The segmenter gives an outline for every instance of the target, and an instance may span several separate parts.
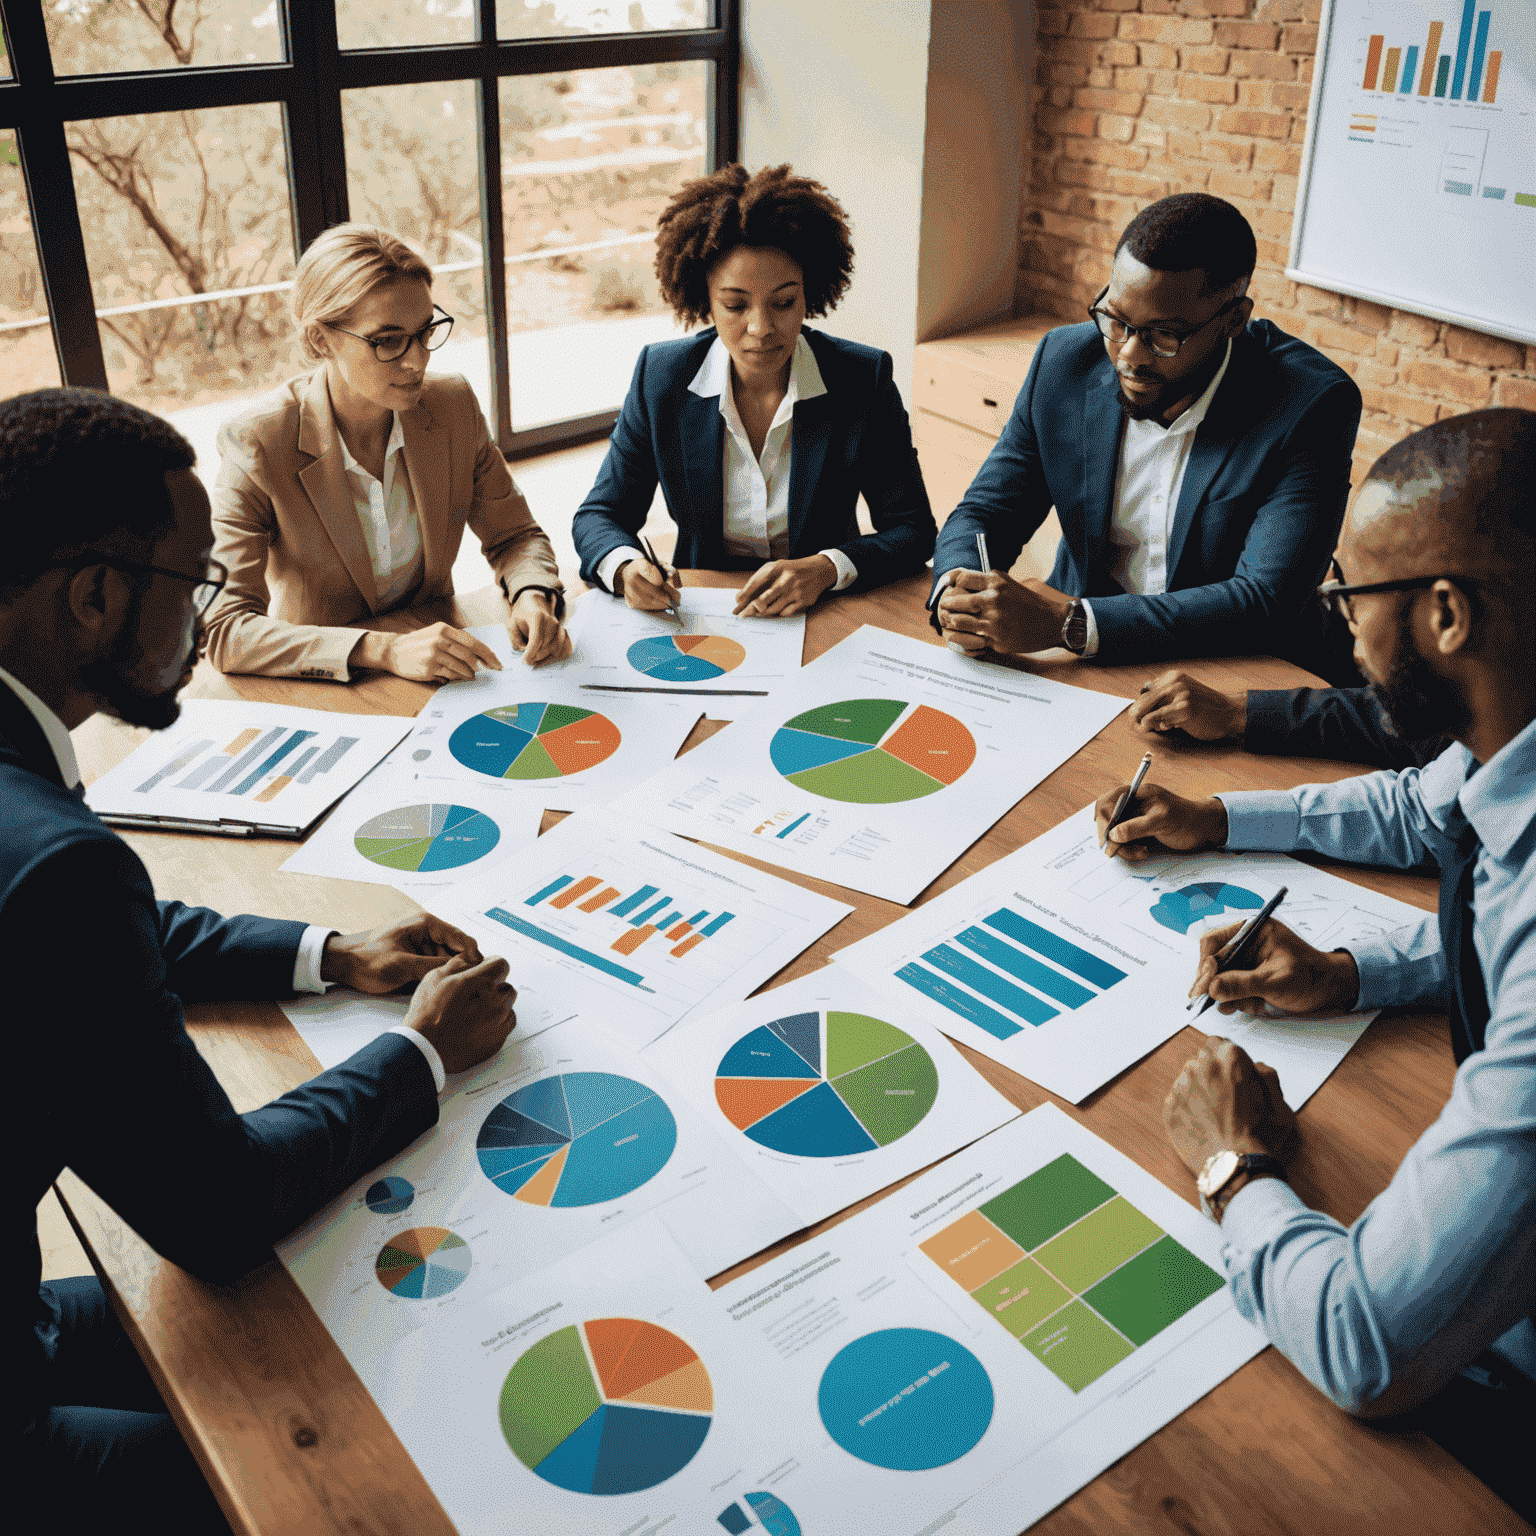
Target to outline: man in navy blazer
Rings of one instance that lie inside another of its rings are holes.
[[[957,649],[1019,654],[1060,646],[1110,662],[1261,651],[1309,655],[1321,629],[1303,610],[1324,572],[1343,517],[1362,397],[1348,376],[1319,352],[1252,314],[1246,291],[1256,254],[1252,232],[1239,210],[1217,198],[1195,192],[1162,199],[1130,221],[1117,247],[1110,283],[1091,308],[1091,321],[1053,331],[1042,341],[1003,435],[941,531],[934,557],[936,625]],[[1050,583],[1016,583],[1005,572],[1054,504],[1063,533]],[[976,534],[986,534],[994,575],[978,574]]]
[[[789,559],[804,559],[832,546],[841,550],[858,572],[846,591],[865,591],[920,570],[933,550],[934,523],[889,353],[809,328],[803,329],[826,391],[794,405],[788,507]],[[679,530],[674,560],[680,568],[753,569],[761,562],[728,554],[724,536],[724,424],[718,396],[693,393],[689,388],[717,338],[712,326],[688,338],[651,344],[642,351],[600,475],[571,524],[584,582],[599,586],[598,567],[609,552],[633,544],[648,515],[658,482]],[[860,535],[856,515],[860,493],[870,509],[874,533]]]
[[[483,961],[469,937],[432,918],[347,937],[319,928],[157,902],[141,860],[83,804],[69,731],[102,707],[152,729],[170,724],[196,656],[197,614],[218,589],[208,500],[192,471],[192,449],[166,422],[91,390],[46,390],[0,403],[0,514],[7,552],[0,592],[0,957],[8,995],[6,1046],[11,1079],[9,1231],[34,1223],[32,1244],[6,1267],[1,1315],[14,1362],[7,1397],[15,1502],[53,1530],[97,1532],[138,1517],[180,1534],[228,1528],[94,1277],[43,1284],[34,1209],[62,1168],[69,1165],[159,1252],[206,1281],[230,1281],[269,1257],[271,1243],[434,1124],[444,1070],[459,1071],[499,1049],[514,1021],[504,960]],[[239,1116],[183,1028],[182,1000],[272,997],[338,982],[376,993],[420,982],[404,1026],[265,1108]]]

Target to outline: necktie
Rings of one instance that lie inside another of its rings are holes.
[[[1474,1052],[1483,1048],[1490,1010],[1481,966],[1474,945],[1472,899],[1475,863],[1481,844],[1475,829],[1468,825],[1461,835],[1455,856],[1442,868],[1439,898],[1439,923],[1451,990],[1450,1020],[1454,1057],[1458,1066]]]

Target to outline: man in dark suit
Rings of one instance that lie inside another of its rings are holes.
[[[1078,654],[1120,663],[1163,656],[1271,651],[1310,658],[1319,637],[1300,616],[1326,565],[1342,521],[1361,397],[1353,381],[1319,352],[1253,315],[1246,290],[1257,256],[1252,232],[1239,210],[1216,198],[1193,192],[1165,198],[1133,218],[1120,239],[1108,286],[1091,307],[1089,322],[1052,331],[1041,343],[1004,433],[939,535],[934,557],[936,625],[956,649],[1020,654],[1064,645]],[[1063,533],[1050,583],[1016,582],[1004,573],[1054,504]],[[978,572],[976,534],[986,534],[993,574]]]
[[[17,1364],[6,1396],[20,1475],[13,1501],[55,1530],[97,1532],[152,1511],[156,1528],[183,1533],[227,1527],[94,1278],[41,1285],[34,1208],[67,1164],[159,1251],[202,1279],[228,1282],[270,1256],[270,1243],[433,1125],[444,1072],[463,1070],[498,1050],[514,1022],[505,961],[483,960],[469,937],[431,917],[347,937],[319,928],[157,902],[140,859],[83,804],[69,731],[101,708],[153,729],[172,723],[195,659],[198,612],[218,590],[208,499],[193,473],[193,450],[168,424],[133,406],[87,390],[45,390],[0,403],[0,515],[7,553],[0,591],[0,953],[9,996],[7,1049],[12,1076],[10,1229],[35,1228],[27,1255],[7,1267],[1,1311]],[[273,996],[335,982],[378,993],[419,982],[406,1023],[307,1085],[240,1117],[183,1029],[181,1000]]]

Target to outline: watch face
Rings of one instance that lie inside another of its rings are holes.
[[[1226,1150],[1216,1154],[1207,1162],[1197,1182],[1199,1193],[1208,1198],[1216,1194],[1235,1174],[1239,1165],[1239,1157],[1235,1151]]]

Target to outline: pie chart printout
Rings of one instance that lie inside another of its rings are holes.
[[[449,739],[449,751],[456,760],[473,771],[499,779],[533,780],[568,776],[590,770],[608,759],[620,746],[621,734],[611,720],[596,712],[569,705],[534,702],[499,707],[469,718],[455,729]]]
[[[724,636],[679,634],[648,637],[635,642],[626,651],[627,661],[637,671],[658,681],[679,682],[703,682],[719,677],[735,669],[746,659],[746,650],[738,641]]]
[[[908,1034],[881,1020],[851,1012],[817,1011],[781,1018],[748,1033],[727,1051],[716,1070],[715,1100],[726,1117],[750,1139],[780,1154],[802,1157],[839,1157],[872,1152],[899,1139],[923,1120],[937,1099],[938,1071],[926,1050]]]
[[[759,1489],[745,1494],[742,1499],[730,1505],[717,1516],[719,1525],[733,1536],[743,1536],[747,1533],[760,1530],[768,1536],[802,1536],[800,1525],[787,1505],[771,1493]]]
[[[500,839],[500,829],[494,819],[475,809],[449,804],[415,804],[379,814],[358,826],[353,843],[359,855],[384,868],[423,873],[459,868],[472,863],[493,851]]]
[[[1160,925],[1181,934],[1187,934],[1196,922],[1218,918],[1230,911],[1255,910],[1263,906],[1263,899],[1245,888],[1221,882],[1201,882],[1164,893],[1150,909],[1150,915]]]
[[[402,1213],[414,1202],[415,1188],[405,1179],[398,1176],[387,1176],[374,1182],[366,1191],[364,1197],[365,1204],[374,1214],[391,1215]]]
[[[934,793],[958,781],[975,761],[976,744],[969,730],[959,719],[928,706],[887,699],[855,699],[825,705],[793,717],[774,733],[770,743],[770,759],[778,772],[801,789],[826,799],[863,804],[885,804],[917,799]]]
[[[818,1388],[818,1410],[829,1436],[850,1455],[875,1466],[898,1471],[924,1471],[954,1462],[978,1444],[990,1424],[994,1409],[994,1390],[983,1365],[968,1349],[943,1334],[923,1329],[893,1328],[868,1334],[849,1343],[827,1364]]]
[[[382,1285],[397,1296],[428,1300],[443,1296],[457,1288],[469,1274],[472,1264],[470,1247],[462,1238],[442,1227],[419,1227],[399,1232],[383,1247],[375,1263],[376,1276]]]
[[[711,1380],[703,1362],[681,1338],[653,1323],[613,1316],[564,1327],[530,1347],[512,1366],[500,1394],[500,1425],[509,1447],[523,1464],[546,1481],[576,1494],[619,1495],[645,1490],[666,1481],[690,1462],[708,1434],[714,1405]]]
[[[676,1121],[665,1102],[654,1091],[624,1076],[600,1072],[570,1072],[529,1084],[499,1102],[483,1121],[476,1143],[480,1167],[495,1186],[523,1203],[548,1207],[588,1206],[621,1199],[643,1186],[665,1166],[677,1143]]]

